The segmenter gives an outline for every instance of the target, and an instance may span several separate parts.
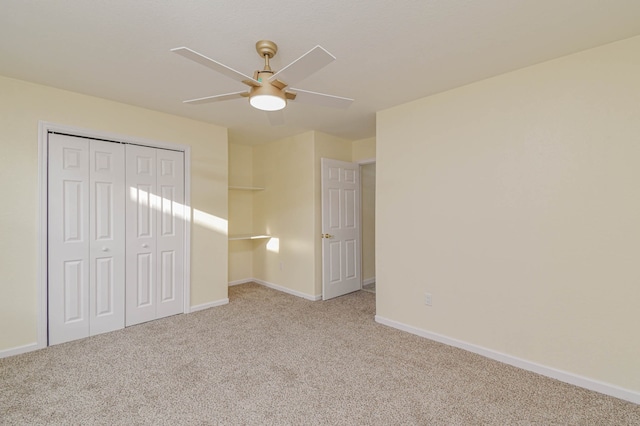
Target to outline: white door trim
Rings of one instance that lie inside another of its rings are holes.
[[[47,218],[48,214],[47,207],[48,145],[48,133],[54,132],[102,140],[167,149],[184,152],[184,178],[185,196],[184,201],[187,212],[184,223],[185,228],[184,237],[185,248],[184,253],[184,313],[189,313],[191,309],[190,302],[190,261],[191,217],[190,196],[191,146],[158,141],[112,133],[63,125],[43,121],[39,121],[38,126],[38,222],[37,226],[38,232],[37,238],[38,250],[37,277],[37,307],[38,311],[37,326],[37,338],[36,349],[47,347],[47,323],[48,319],[47,304],[47,287],[48,275],[47,266],[48,262],[47,245],[48,225]]]
[[[359,160],[355,164],[364,165],[376,163],[376,158],[374,157],[372,158],[365,159]]]

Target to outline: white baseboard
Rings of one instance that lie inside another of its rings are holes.
[[[18,355],[40,349],[39,345],[36,343],[31,343],[31,344],[4,350],[0,350],[0,358],[4,358],[12,356]]]
[[[202,310],[214,307],[219,306],[225,305],[229,303],[229,299],[225,298],[220,300],[203,304],[197,305],[191,307],[190,310],[191,313]]]
[[[30,344],[26,345],[9,349],[0,350],[0,358],[4,358],[21,354],[29,352],[46,347],[47,346],[39,346],[37,342]],[[224,305],[229,303],[229,299],[225,298],[220,300],[190,307],[190,313],[206,309],[213,307]]]
[[[640,404],[640,392],[622,388],[614,385],[591,379],[561,370],[539,364],[479,346],[445,336],[424,330],[376,315],[374,320],[381,324],[448,345],[481,355],[491,359],[542,375],[567,383],[594,391],[628,401],[636,404]]]
[[[318,301],[322,299],[322,295],[311,295],[294,290],[275,284],[254,278],[249,281],[254,282],[259,284],[279,291],[299,297],[312,301]]]
[[[228,286],[232,286],[239,285],[251,282],[255,282],[255,279],[251,278],[245,278],[247,279],[242,279],[229,282],[228,285]]]
[[[363,286],[366,285],[372,284],[376,282],[376,278],[374,277],[366,279],[364,279],[362,284]]]

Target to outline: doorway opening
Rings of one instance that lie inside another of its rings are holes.
[[[361,239],[362,255],[362,290],[373,293],[376,293],[375,263],[375,205],[376,183],[376,164],[374,160],[364,163],[360,163],[361,185],[361,229],[362,235]]]

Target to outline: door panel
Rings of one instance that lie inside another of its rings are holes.
[[[184,216],[185,212],[184,199],[184,153],[166,150],[157,150],[157,168],[158,172],[157,183],[159,198],[157,237],[158,264],[156,266],[156,272],[159,279],[157,297],[157,318],[178,314],[184,311],[183,295],[184,279]]]
[[[153,306],[153,280],[154,276],[152,267],[153,263],[153,255],[149,253],[139,253],[137,257],[137,278],[135,284],[137,291],[137,297],[135,303],[135,308],[141,308]]]
[[[123,328],[125,320],[124,302],[125,292],[124,282],[125,276],[125,223],[123,214],[125,207],[124,156],[124,146],[120,144],[89,139],[90,161],[90,220],[91,224],[90,261],[91,268],[89,285],[90,311],[90,336]]]
[[[357,256],[357,242],[352,239],[350,240],[345,240],[345,259],[346,257],[345,266],[344,278],[349,279],[357,278],[357,266],[356,262]]]
[[[175,254],[172,250],[167,252],[163,252],[161,258],[161,285],[160,302],[162,303],[174,300],[175,296],[175,276],[174,272],[175,266]]]
[[[96,289],[95,293],[96,301],[95,317],[102,317],[115,314],[113,312],[117,309],[114,305],[114,300],[116,288],[116,283],[114,279],[114,263],[112,258],[101,258],[96,260],[96,268],[95,272],[96,282]]]
[[[357,195],[358,193],[353,189],[343,189],[344,201],[344,228],[355,229],[357,225],[357,217],[358,211],[357,207],[358,203]]]
[[[361,289],[360,264],[360,193],[359,168],[357,164],[322,158],[321,162],[322,168],[322,181],[323,283],[323,299],[325,300]]]
[[[48,317],[49,344],[56,344],[89,336],[89,293],[88,289],[89,275],[89,150],[87,142],[82,139],[63,135],[51,134],[49,140],[48,195],[48,253]]]
[[[86,303],[85,302],[85,281],[84,276],[85,262],[80,261],[68,261],[64,262],[64,276],[63,280],[64,296],[64,323],[69,324],[75,322],[81,322],[85,320]]]
[[[62,211],[64,227],[64,242],[84,242],[84,230],[83,226],[87,218],[83,216],[86,214],[84,203],[86,203],[86,182],[74,180],[63,180],[62,203]]]
[[[341,280],[342,276],[341,269],[342,248],[342,244],[338,241],[332,241],[327,243],[329,246],[329,259],[330,265],[329,274],[329,280],[331,284],[337,283]]]
[[[126,258],[126,325],[128,326],[156,319],[154,256],[156,252],[156,241],[155,234],[157,201],[154,195],[156,187],[156,149],[142,146],[128,145],[126,149],[126,186],[127,190],[126,213]]]

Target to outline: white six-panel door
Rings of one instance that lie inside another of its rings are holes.
[[[48,279],[49,344],[56,344],[124,327],[124,221],[120,214],[124,207],[123,150],[122,145],[51,133],[49,137],[48,202],[48,242],[49,262]]]
[[[360,229],[360,181],[359,168],[357,164],[335,160],[322,158],[321,163],[322,198],[322,233],[323,300],[329,299],[361,289],[361,268]]]
[[[125,276],[125,219],[122,213],[125,207],[124,166],[124,145],[102,141],[90,140],[90,188],[89,193],[90,205],[89,209],[90,225],[90,276],[89,281],[90,303],[90,335],[92,335],[124,328],[125,318],[125,288],[123,284]]]
[[[184,212],[184,186],[183,153],[132,145],[128,145],[126,155],[126,185],[128,194],[126,211],[127,245],[126,280],[126,326],[132,325],[183,312],[183,302]]]
[[[184,216],[185,212],[184,199],[184,153],[166,150],[157,150],[157,187],[158,195],[157,250],[158,261],[156,267],[158,279],[157,287],[158,291],[156,318],[160,318],[181,313],[184,309],[183,297],[184,293]]]

